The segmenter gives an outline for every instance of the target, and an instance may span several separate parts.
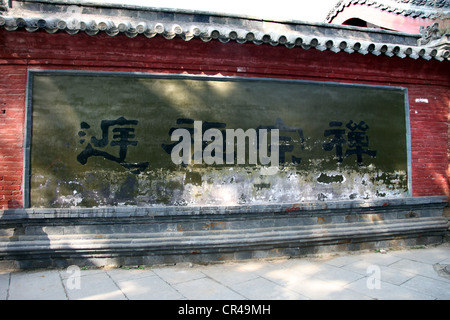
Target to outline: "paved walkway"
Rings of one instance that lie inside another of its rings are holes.
[[[450,273],[445,272],[445,267],[450,265],[450,242],[437,246],[400,250],[389,250],[385,253],[373,252],[326,255],[311,258],[282,259],[267,261],[228,262],[223,264],[197,265],[185,264],[161,267],[98,269],[83,270],[75,266],[59,270],[40,270],[25,272],[0,272],[0,300],[36,300],[41,299],[54,300],[61,299],[134,300],[141,299],[154,300],[158,299],[171,300],[248,300],[340,299],[353,300],[370,299],[433,300],[437,299],[450,300]]]

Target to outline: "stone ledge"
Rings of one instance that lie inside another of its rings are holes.
[[[94,218],[152,217],[163,216],[188,215],[188,216],[208,214],[219,215],[251,213],[284,213],[288,212],[292,214],[302,212],[309,212],[321,210],[355,210],[363,208],[369,209],[382,207],[387,208],[423,205],[435,205],[445,207],[448,202],[448,196],[432,196],[428,197],[409,197],[393,199],[359,200],[331,201],[313,201],[297,203],[269,204],[226,206],[181,206],[125,207],[74,208],[33,208],[0,210],[0,220],[29,219]]]
[[[411,245],[441,243],[447,229],[447,218],[442,216],[447,199],[442,197],[391,199],[386,201],[323,202],[282,205],[222,208],[217,207],[197,208],[162,208],[125,208],[111,208],[108,215],[97,216],[91,209],[80,215],[79,208],[72,213],[69,209],[38,212],[34,209],[6,211],[0,220],[0,268],[11,268],[62,267],[74,264],[85,265],[148,264],[171,263],[186,261],[206,263],[227,260],[282,256],[293,256],[326,251],[358,250],[362,248],[380,248],[393,245]],[[132,215],[138,212],[148,215]]]

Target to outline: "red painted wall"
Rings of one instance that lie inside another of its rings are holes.
[[[187,42],[181,39],[167,40],[159,36],[151,39],[141,36],[131,39],[124,35],[111,36],[101,33],[93,37],[83,33],[72,35],[63,32],[51,34],[41,30],[33,33],[22,31],[9,32],[1,29],[0,37],[0,209],[19,208],[23,207],[23,168],[27,69],[58,69],[178,73],[300,79],[309,80],[400,86],[408,87],[411,126],[413,196],[450,195],[448,160],[448,127],[450,76],[450,62],[429,61],[406,58],[353,54],[295,48],[291,49],[281,46],[229,43],[223,44],[218,41],[204,42],[196,38]]]

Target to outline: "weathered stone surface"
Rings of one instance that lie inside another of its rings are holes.
[[[445,199],[441,197],[421,198],[410,198],[381,202],[377,201],[337,203],[320,202],[281,206],[249,207],[247,213],[240,207],[234,212],[229,208],[198,208],[194,210],[187,208],[174,208],[158,212],[158,208],[123,209],[115,208],[111,216],[97,216],[94,209],[86,210],[80,216],[80,210],[55,210],[50,214],[32,212],[37,209],[6,210],[0,218],[0,230],[6,230],[0,238],[0,265],[10,268],[13,260],[15,268],[58,267],[73,264],[93,265],[152,264],[170,263],[183,261],[202,262],[282,256],[298,256],[318,252],[367,249],[382,247],[393,247],[441,242],[447,228],[447,219],[442,216]],[[413,211],[415,215],[404,215]],[[142,216],[142,210],[148,214]]]

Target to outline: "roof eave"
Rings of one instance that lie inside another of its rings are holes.
[[[284,45],[289,48],[300,47],[304,49],[315,48],[322,51],[342,52],[379,55],[405,57],[416,59],[420,57],[426,60],[436,59],[440,61],[449,60],[450,51],[420,44],[421,35],[384,30],[345,26],[322,23],[309,23],[302,21],[291,21],[269,20],[255,18],[189,10],[162,8],[145,8],[126,5],[107,6],[104,4],[100,6],[94,2],[77,6],[66,0],[28,0],[26,1],[12,1],[12,7],[0,17],[0,27],[10,31],[24,29],[31,32],[42,29],[52,33],[64,31],[72,35],[82,31],[93,36],[101,31],[113,36],[122,33],[132,38],[141,34],[151,38],[159,34],[168,39],[179,37],[187,41],[197,38],[207,41],[216,39],[224,43],[231,41],[259,44]]]

